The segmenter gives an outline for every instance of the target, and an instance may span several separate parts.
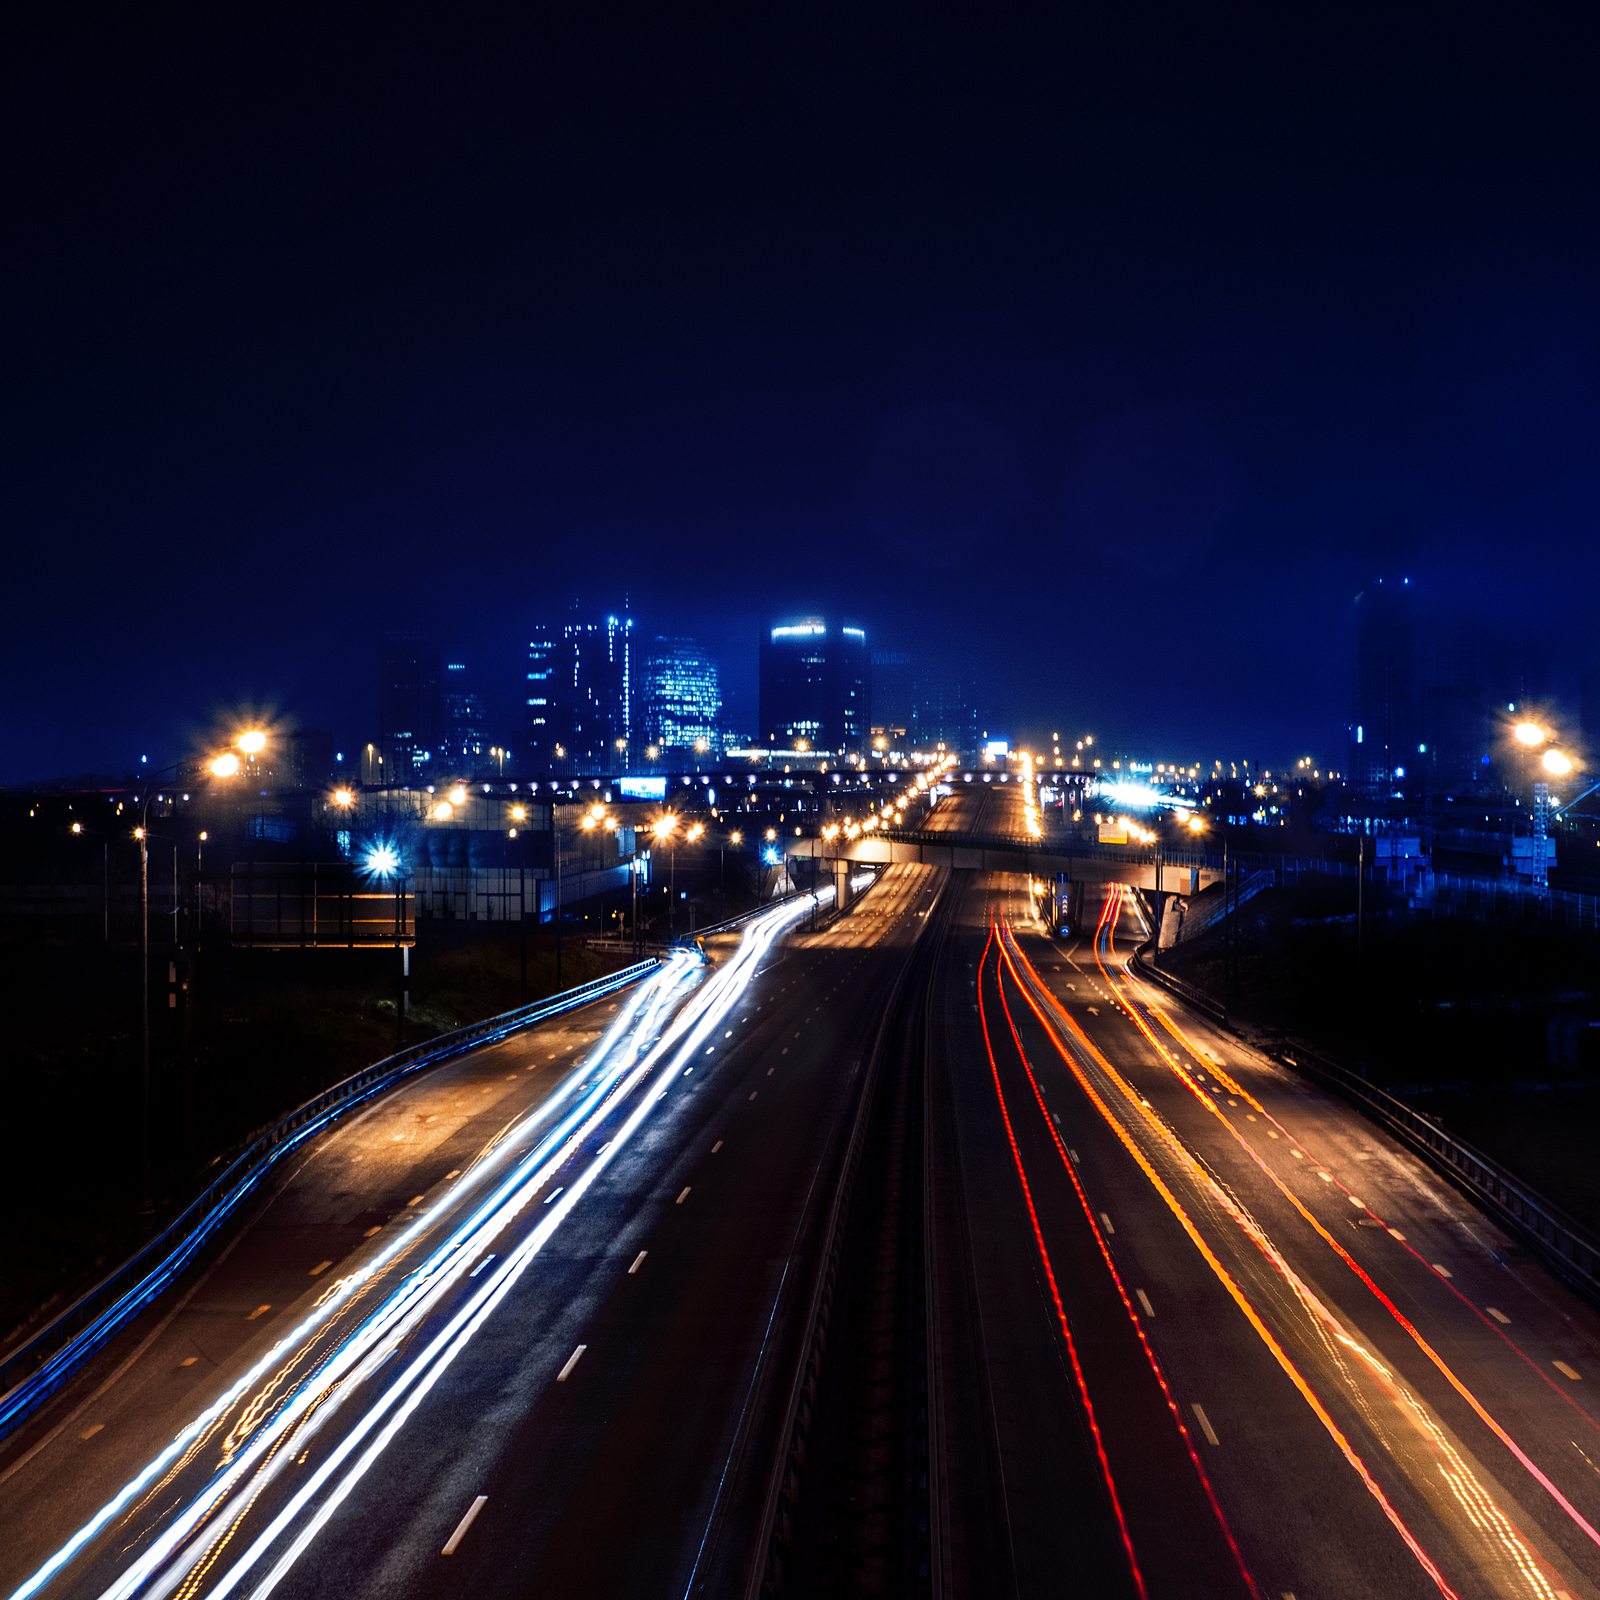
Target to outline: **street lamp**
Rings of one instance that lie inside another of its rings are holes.
[[[103,914],[104,926],[103,935],[105,944],[109,948],[109,836],[102,831],[86,829],[81,823],[73,822],[71,832],[75,835],[91,835],[101,837],[103,848]]]

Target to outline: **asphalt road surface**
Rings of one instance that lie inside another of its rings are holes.
[[[763,931],[717,941],[709,968],[681,959],[647,987],[433,1069],[318,1140],[229,1245],[148,1312],[0,1452],[0,1592],[117,1595],[850,1595],[1600,1596],[1600,1428],[1586,1390],[1600,1379],[1600,1320],[1429,1170],[1354,1112],[1127,975],[1140,912],[1117,884],[1093,890],[1099,927],[1067,941],[1040,932],[1025,878],[896,867],[837,921],[791,909]],[[940,820],[1004,832],[1016,796],[992,786],[942,802]]]

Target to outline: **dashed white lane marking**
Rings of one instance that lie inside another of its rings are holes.
[[[1438,1274],[1446,1279],[1452,1278],[1453,1274],[1445,1267],[1441,1264],[1433,1263],[1433,1268]]]
[[[474,1500],[442,1550],[442,1555],[453,1555],[466,1533],[486,1502],[487,1496],[479,1495]]]
[[[1332,1175],[1325,1171],[1319,1171],[1317,1175],[1324,1181],[1331,1183],[1333,1180]]]
[[[324,1260],[310,1270],[308,1275],[315,1277],[318,1276],[332,1265],[332,1260]]]
[[[469,1276],[474,1278],[487,1268],[493,1260],[497,1258],[496,1253],[491,1253],[473,1268]]]
[[[757,1096],[757,1091],[752,1091],[748,1098],[752,1102]]]
[[[1366,1208],[1364,1202],[1351,1194],[1349,1197],[1351,1204],[1357,1208],[1365,1210]]]
[[[680,1205],[684,1202],[691,1192],[691,1188],[687,1185],[677,1197],[675,1204]]]
[[[1217,1446],[1220,1442],[1205,1412],[1199,1403],[1192,1403],[1192,1409],[1206,1441],[1213,1446]]]
[[[424,1198],[424,1194],[418,1194],[407,1202],[407,1207],[413,1207],[421,1203]]]
[[[632,1275],[636,1274],[640,1266],[646,1258],[648,1251],[641,1249],[627,1271],[628,1275]]]
[[[198,1357],[189,1357],[179,1363],[179,1367],[187,1367],[196,1364]]]
[[[1496,1308],[1488,1305],[1485,1309],[1488,1315],[1502,1325],[1508,1325],[1511,1319],[1505,1314]]]
[[[775,1072],[775,1068],[769,1068],[767,1072],[767,1076],[772,1076]]]
[[[99,1432],[103,1431],[104,1425],[96,1423],[92,1425],[80,1434],[80,1439],[85,1441],[91,1438]]]
[[[713,1145],[711,1153],[715,1154],[719,1152],[723,1145],[724,1141],[720,1139]]]
[[[564,1190],[564,1186],[557,1186],[547,1197],[543,1204],[547,1206],[553,1202]]]
[[[580,1343],[576,1347],[574,1351],[557,1376],[556,1381],[561,1384],[566,1381],[586,1350],[588,1345]]]
[[[1153,1308],[1146,1292],[1142,1288],[1135,1291],[1135,1295],[1147,1317],[1154,1317]]]
[[[375,1225],[363,1233],[363,1238],[371,1238],[381,1230],[381,1225]]]
[[[1401,1242],[1405,1242],[1406,1236],[1398,1230],[1391,1227],[1387,1229],[1391,1236]]]
[[[1073,1149],[1069,1148],[1067,1153],[1075,1166],[1081,1165],[1080,1159],[1077,1152]]]
[[[246,1320],[254,1321],[272,1308],[269,1304],[264,1304],[259,1306],[247,1316]]]
[[[1560,1360],[1553,1360],[1552,1365],[1571,1381],[1581,1381],[1581,1374],[1565,1362]]]
[[[1107,1212],[1101,1211],[1100,1218],[1107,1232],[1114,1234],[1114,1226]]]

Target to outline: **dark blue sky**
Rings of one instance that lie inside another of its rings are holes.
[[[1348,602],[1372,573],[1406,573],[1430,600],[1546,644],[1558,693],[1595,661],[1600,571],[1600,309],[1596,23],[1584,8],[1435,7],[1059,7],[1032,13],[901,7],[318,12],[64,14],[10,34],[4,54],[5,508],[10,629],[0,781],[173,755],[223,707],[250,699],[356,742],[374,726],[376,636],[385,623],[425,624],[485,674],[510,719],[527,623],[580,593],[600,604],[628,592],[646,627],[699,633],[724,655],[736,718],[752,719],[756,624],[774,610],[851,608],[891,642],[929,638],[977,659],[998,728],[1080,727],[1165,742],[1181,757],[1339,751],[1348,703]]]

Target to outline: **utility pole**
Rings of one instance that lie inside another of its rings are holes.
[[[150,1026],[149,1007],[150,967],[148,891],[148,825],[139,828],[141,887],[141,1105],[140,1130],[140,1192],[139,1215],[152,1216],[154,1210],[151,1189],[150,1125]],[[148,824],[148,799],[147,795],[143,821]]]
[[[562,986],[562,954],[561,931],[562,902],[561,885],[561,842],[558,811],[553,797],[552,802],[552,824],[555,866],[556,895],[555,918],[556,946],[556,987],[558,992]]]

